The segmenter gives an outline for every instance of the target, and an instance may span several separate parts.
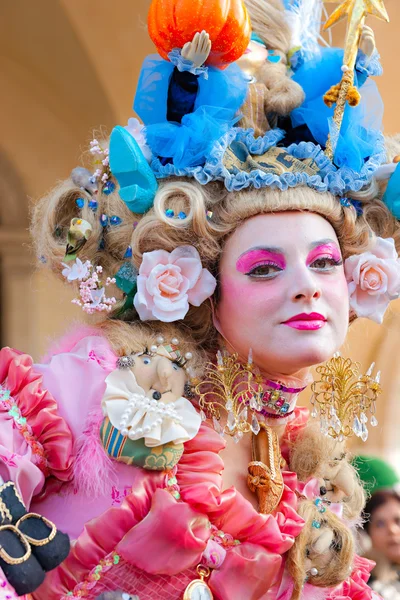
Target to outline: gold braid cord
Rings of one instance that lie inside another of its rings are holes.
[[[273,429],[262,423],[260,431],[257,435],[253,435],[252,444],[252,462],[249,463],[248,472],[248,485],[251,491],[257,494],[259,505],[259,512],[262,514],[270,514],[276,509],[282,497],[284,486],[283,479],[280,468],[280,462],[281,456],[278,436]]]

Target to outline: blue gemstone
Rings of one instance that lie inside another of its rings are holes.
[[[115,183],[111,181],[108,181],[103,188],[103,193],[107,195],[110,195],[115,189]]]
[[[273,63],[277,63],[280,62],[281,58],[280,56],[275,53],[277,51],[273,50],[268,50],[268,61]]]
[[[47,260],[45,256],[43,255],[41,255],[39,261],[40,259],[40,262],[44,264],[47,263]]]
[[[105,246],[105,242],[104,239],[101,239],[100,243],[99,244],[99,250],[104,250]]]
[[[90,200],[88,204],[89,208],[94,212],[96,212],[98,207],[98,202],[95,200]]]
[[[181,211],[180,213],[179,211],[178,218],[183,220],[184,219],[185,219],[187,215],[186,214],[185,212]]]
[[[132,256],[132,247],[130,246],[128,246],[124,256],[124,258],[131,258]]]
[[[114,226],[119,225],[122,223],[122,219],[118,216],[114,215],[110,217],[110,224]]]
[[[168,218],[173,218],[174,216],[174,211],[171,209],[167,209],[165,213]]]
[[[75,201],[78,208],[81,209],[84,207],[85,201],[84,199],[79,197],[79,198],[75,199],[77,200]]]
[[[280,410],[280,411],[282,414],[286,414],[289,411],[290,405],[289,403],[284,403]]]
[[[341,198],[340,199],[340,204],[345,207],[349,207],[352,205],[347,197],[343,197]]]
[[[312,523],[312,527],[317,528],[315,529],[320,529],[321,527],[321,523],[315,520]]]
[[[322,502],[322,499],[320,498],[316,498],[315,502],[314,503],[318,508],[319,506]]]
[[[106,227],[108,225],[108,221],[109,221],[108,215],[104,214],[102,214],[100,218],[101,225],[104,227]]]

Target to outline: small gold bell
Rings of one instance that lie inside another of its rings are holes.
[[[209,587],[205,581],[205,578],[208,578],[210,574],[210,569],[202,565],[198,565],[197,572],[200,578],[192,581],[187,587],[184,593],[183,600],[213,600],[213,596],[211,591]]]

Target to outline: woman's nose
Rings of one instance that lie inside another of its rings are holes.
[[[292,299],[297,302],[303,300],[307,301],[316,300],[321,297],[321,291],[319,283],[315,275],[306,267],[300,268],[293,273],[292,286]]]

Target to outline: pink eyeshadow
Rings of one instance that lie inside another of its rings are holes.
[[[312,250],[309,254],[307,258],[307,266],[313,262],[317,259],[322,256],[327,256],[331,257],[334,261],[340,262],[342,259],[340,252],[338,248],[335,244],[323,244],[318,246]]]
[[[269,262],[274,264],[278,266],[279,268],[284,269],[286,265],[285,259],[282,254],[277,253],[266,250],[260,249],[252,250],[240,256],[236,264],[236,268],[239,272],[244,274],[248,273],[251,269],[260,264],[264,264]]]

